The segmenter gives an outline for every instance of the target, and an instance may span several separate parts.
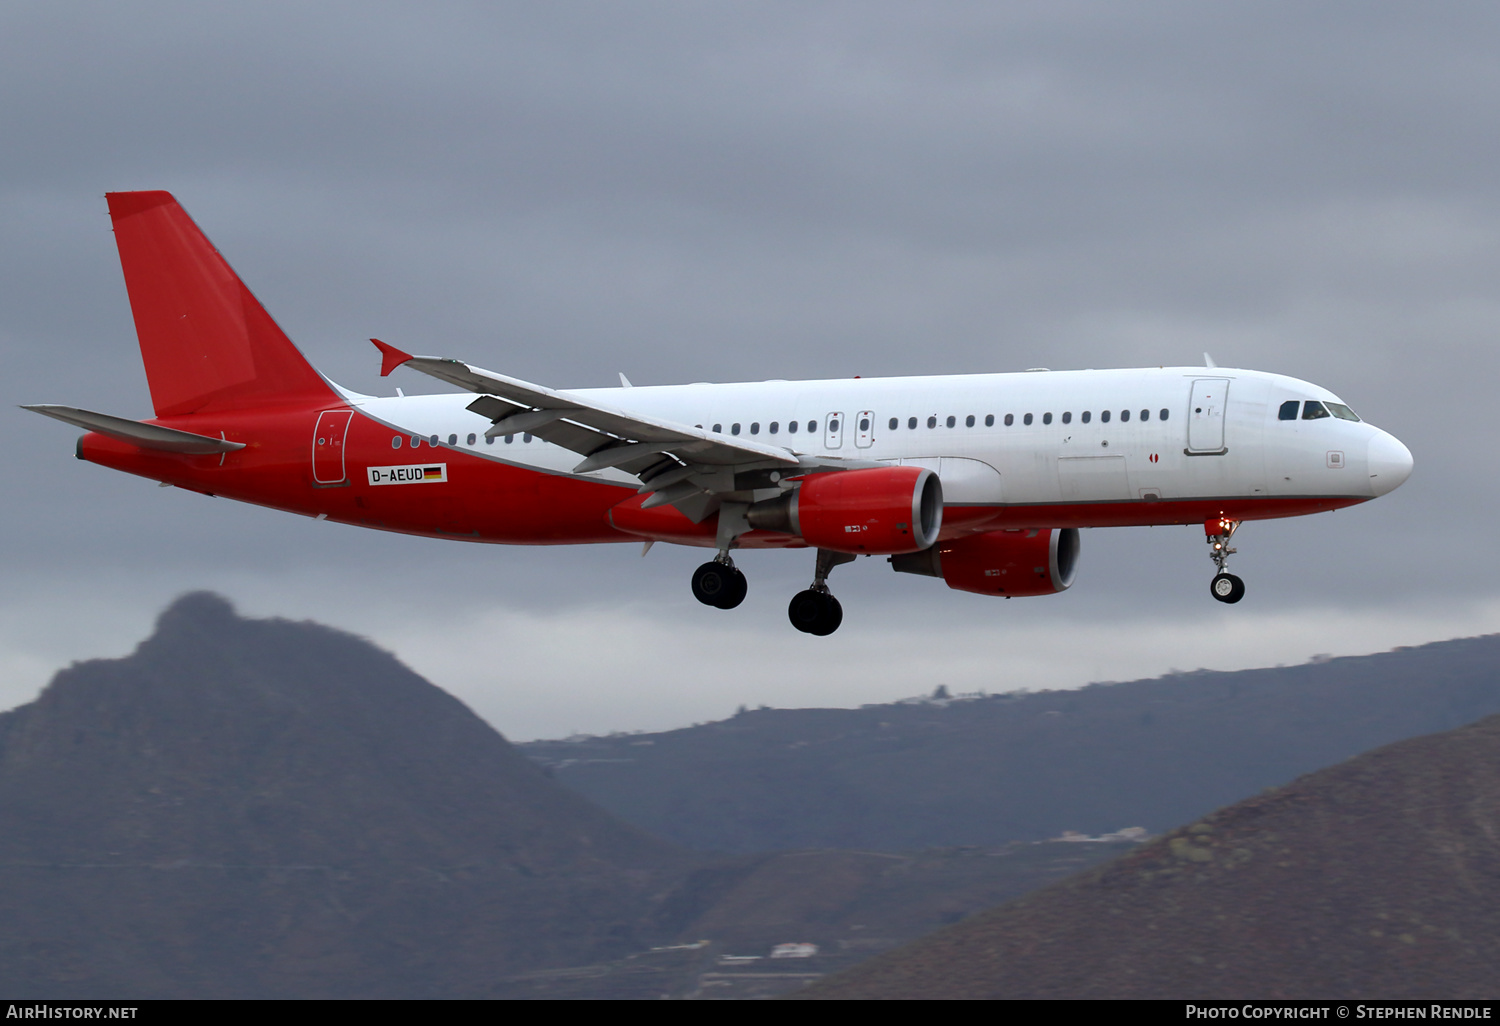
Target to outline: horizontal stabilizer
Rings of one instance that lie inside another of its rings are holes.
[[[217,439],[189,432],[64,406],[42,404],[21,406],[25,409],[144,448],[184,454],[201,454],[224,453],[245,448],[245,443]]]

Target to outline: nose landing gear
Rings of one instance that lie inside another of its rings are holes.
[[[825,581],[835,566],[855,560],[855,555],[818,549],[814,582],[810,588],[799,593],[792,598],[788,608],[788,616],[793,626],[800,631],[817,636],[827,636],[837,630],[842,621],[842,606],[829,590]]]
[[[1237,603],[1243,598],[1246,589],[1242,578],[1227,572],[1227,557],[1238,551],[1227,544],[1239,526],[1239,521],[1222,518],[1205,521],[1206,539],[1211,548],[1210,555],[1218,571],[1210,583],[1211,594],[1216,600],[1229,604]]]

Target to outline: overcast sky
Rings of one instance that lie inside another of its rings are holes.
[[[512,738],[667,727],[726,716],[738,705],[855,705],[931,691],[1056,687],[1187,669],[1271,665],[1500,629],[1500,554],[1486,523],[1497,497],[1493,392],[1500,350],[1500,8],[1492,3],[646,3],[529,3],[505,4],[0,4],[0,416],[6,587],[0,593],[0,706],[28,700],[67,661],[130,651],[174,594],[209,587],[251,614],[309,617],[364,634],[462,698]],[[1086,531],[1078,583],[1062,596],[1008,602],[969,596],[866,559],[834,573],[845,626],[823,640],[790,629],[785,602],[811,579],[810,553],[745,553],[750,598],[728,614],[696,604],[686,582],[702,550],[632,545],[539,549],[470,546],[345,528],[186,493],[73,460],[73,430],[13,407],[51,401],[144,418],[150,405],[103,195],[108,190],[170,189],[314,364],[343,385],[378,394],[437,390],[414,373],[382,381],[370,335],[558,387],[675,382],[1200,363],[1271,370],[1319,382],[1410,446],[1417,470],[1398,492],[1353,510],[1242,528],[1233,569],[1248,581],[1245,602],[1225,608],[1207,595],[1212,570],[1199,528]]]

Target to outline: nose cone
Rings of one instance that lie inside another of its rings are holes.
[[[1408,479],[1413,469],[1413,458],[1406,446],[1393,436],[1377,429],[1375,436],[1368,442],[1367,459],[1371,490],[1378,497],[1392,491]]]

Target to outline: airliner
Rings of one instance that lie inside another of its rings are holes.
[[[840,626],[843,610],[826,583],[834,567],[862,556],[884,556],[895,572],[936,577],[952,589],[1005,598],[1054,594],[1073,584],[1080,553],[1079,528],[1201,524],[1214,567],[1209,593],[1220,602],[1238,603],[1246,587],[1227,567],[1231,540],[1242,522],[1334,511],[1386,494],[1407,480],[1414,463],[1409,449],[1322,386],[1274,373],[1205,366],[650,386],[555,390],[449,358],[415,355],[375,338],[382,373],[418,371],[460,391],[449,394],[370,396],[335,385],[307,362],[170,193],[143,190],[106,195],[155,414],[140,421],[55,404],[23,407],[87,430],[75,445],[78,458],[177,487],[352,525],[447,539],[505,544],[678,543],[715,552],[691,577],[692,592],[707,607],[734,609],[748,593],[735,551],[772,548],[814,549],[812,583],[789,601],[788,618],[803,633],[828,636]]]

